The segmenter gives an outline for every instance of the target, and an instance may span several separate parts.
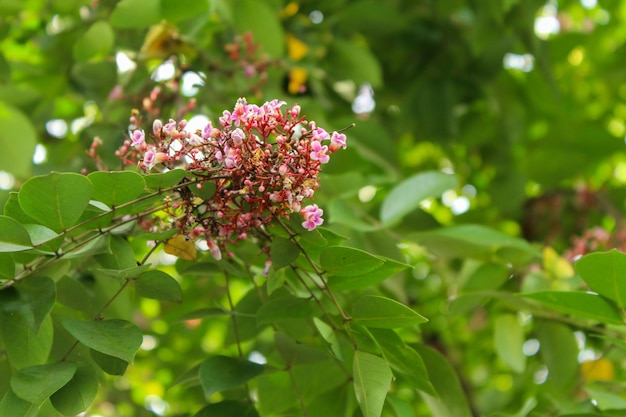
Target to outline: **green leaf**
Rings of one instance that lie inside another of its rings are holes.
[[[64,320],[62,323],[65,328],[84,345],[100,352],[123,360],[130,363],[133,359],[143,340],[142,334],[139,328],[127,321],[115,319],[109,320],[94,321],[92,320]]]
[[[547,306],[553,310],[572,315],[574,317],[598,321],[603,323],[620,324],[624,323],[622,316],[620,312],[613,303],[602,297],[594,294],[583,292],[547,291],[525,294],[520,294],[521,296],[538,301]]]
[[[495,319],[494,328],[494,341],[497,354],[503,362],[515,372],[520,373],[524,372],[526,365],[526,357],[523,352],[524,334],[518,319],[514,314],[502,314]]]
[[[356,351],[354,355],[353,366],[353,373],[355,394],[359,405],[364,417],[378,417],[381,415],[386,396],[391,384],[392,376],[391,370],[387,362],[380,357],[361,351]]]
[[[71,380],[76,371],[77,367],[75,363],[65,362],[52,363],[54,364],[37,365],[21,369],[14,374],[11,378],[11,387],[14,393],[19,397],[29,402],[40,405],[53,394],[60,389]]]
[[[111,15],[110,20],[111,24],[115,27],[122,28],[146,28],[154,24],[158,23],[161,19],[160,0],[121,0],[116,6]]]
[[[335,333],[332,327],[327,324],[323,321],[316,317],[314,317],[313,320],[314,324],[320,335],[328,344],[333,355],[339,360],[343,360],[343,356],[337,335]]]
[[[233,21],[237,33],[243,34],[249,31],[252,33],[254,42],[260,45],[262,53],[266,53],[272,58],[282,58],[284,54],[285,44],[285,38],[282,25],[278,17],[278,11],[271,8],[266,2],[254,0],[240,0],[235,3]]]
[[[110,375],[120,376],[124,374],[129,364],[129,362],[110,355],[105,354],[93,349],[90,349],[90,355],[96,364],[105,372]]]
[[[336,38],[330,45],[327,61],[332,69],[331,73],[335,81],[351,80],[358,85],[366,83],[370,84],[375,88],[382,86],[382,69],[380,63],[374,54],[360,43],[351,42]]]
[[[161,11],[163,16],[167,16],[167,20],[170,22],[179,22],[188,19],[201,16],[206,13],[208,13],[212,2],[207,1],[185,0],[161,0]]]
[[[438,417],[472,417],[468,402],[466,398],[465,393],[453,368],[443,356],[437,350],[422,345],[415,347],[426,366],[432,384],[438,396],[434,396],[423,392],[420,394],[431,411],[432,415]]]
[[[187,174],[188,176],[188,172],[182,169],[174,169],[164,173],[149,174],[143,177],[146,183],[146,187],[154,190],[158,190],[167,188],[172,187],[180,183]]]
[[[410,265],[399,262],[389,258],[379,257],[380,259],[384,260],[384,264],[377,268],[362,275],[346,276],[333,276],[328,282],[329,286],[334,290],[349,290],[370,288],[391,277],[411,267]]]
[[[112,236],[109,243],[110,253],[102,254],[95,256],[95,258],[105,269],[122,270],[137,267],[137,262],[135,258],[133,250],[128,241],[124,238],[117,236]]]
[[[398,302],[388,298],[380,296],[366,295],[357,300],[354,304],[352,312],[352,318],[355,323],[361,324],[367,327],[382,328],[394,328],[412,326],[427,322],[428,320],[410,308]]]
[[[0,279],[12,279],[15,274],[15,261],[10,253],[0,253]]]
[[[419,354],[414,349],[407,345],[395,331],[387,329],[379,329],[373,328],[369,330],[372,335],[381,349],[385,358],[389,362],[390,366],[404,377],[411,386],[421,391],[434,396],[437,395],[430,381],[424,362]]]
[[[278,237],[273,237],[270,249],[270,258],[272,261],[272,268],[278,270],[287,266],[294,262],[300,254],[300,251],[297,245],[289,239]]]
[[[129,268],[118,270],[120,269],[96,269],[93,271],[101,275],[117,279],[131,279],[136,278],[147,271],[151,268],[151,264],[145,264],[147,265],[136,266]]]
[[[551,389],[563,395],[567,395],[571,393],[576,384],[579,370],[578,355],[579,350],[577,342],[571,329],[564,325],[556,322],[538,321],[535,325],[535,330],[541,347],[539,353],[542,360],[548,369],[547,389]]]
[[[135,286],[138,294],[143,297],[160,300],[181,303],[183,295],[182,290],[178,281],[165,272],[156,270],[145,272],[138,277],[135,282]]]
[[[258,310],[257,318],[258,324],[270,324],[277,321],[309,317],[315,313],[311,299],[299,298],[291,296],[278,298],[271,299]]]
[[[258,417],[258,414],[253,405],[248,402],[241,402],[230,400],[220,402],[207,405],[192,417],[231,417],[235,416],[246,417]]]
[[[43,363],[47,361],[51,351],[53,340],[53,327],[51,318],[48,315],[42,322],[38,332],[27,326],[23,323],[17,315],[2,313],[0,315],[0,333],[4,342],[4,347],[12,365],[19,369]]]
[[[464,224],[430,231],[416,233],[410,236],[418,243],[425,246],[436,255],[446,258],[477,258],[517,264],[529,262],[541,255],[536,249],[524,240],[507,235],[481,225]]]
[[[10,217],[4,216],[0,216],[0,252],[17,252],[31,249],[33,245],[30,239],[30,237],[26,229],[16,220]]]
[[[0,100],[0,124],[3,128],[0,131],[0,146],[3,150],[0,154],[0,166],[3,170],[21,178],[28,178],[31,174],[32,158],[37,140],[37,134],[31,122],[22,112]]]
[[[323,269],[329,274],[335,276],[350,276],[361,275],[370,272],[383,265],[385,261],[382,259],[362,250],[340,246],[331,246],[324,249],[320,256],[320,263]]]
[[[626,306],[626,282],[623,278],[626,274],[626,254],[614,249],[610,251],[601,253],[592,253],[582,257],[575,265],[575,270],[582,278],[586,282],[590,289],[607,298],[616,302],[618,306],[623,310]]]
[[[218,355],[209,358],[202,363],[199,370],[200,381],[207,399],[211,394],[240,386],[244,384],[251,379],[263,372],[264,366],[241,359]]]
[[[36,417],[39,411],[39,407],[32,403],[24,400],[15,395],[13,391],[8,390],[5,394],[0,402],[0,416],[21,417]]]
[[[383,202],[380,213],[381,222],[387,225],[393,225],[397,223],[406,215],[419,208],[420,203],[427,198],[434,197],[439,197],[445,191],[456,187],[457,181],[455,176],[436,171],[430,171],[415,175],[403,181],[392,189]]]
[[[76,415],[86,410],[92,403],[97,393],[99,384],[94,370],[88,365],[84,365],[78,367],[71,380],[59,390],[51,396],[51,400],[53,407],[64,415]]]
[[[74,45],[73,50],[73,56],[76,61],[85,61],[91,59],[101,59],[108,56],[114,44],[115,33],[107,21],[98,21],[90,27]]]
[[[53,173],[43,176],[33,177],[23,184],[18,194],[19,202],[24,212],[40,223],[58,232],[62,231],[75,224],[87,207],[92,195],[92,184],[87,178],[81,175],[72,173]]]
[[[39,250],[54,252],[57,251],[63,242],[63,236],[58,234],[50,228],[37,224],[25,224],[24,227],[27,231],[33,244],[37,246]]]
[[[13,319],[37,332],[41,323],[50,312],[54,304],[56,297],[56,290],[55,283],[49,278],[42,276],[38,276],[27,279],[15,288],[8,289],[0,292],[0,313],[10,316]]]
[[[92,182],[94,191],[92,198],[103,203],[112,208],[131,201],[137,198],[143,193],[146,184],[142,176],[134,172],[129,171],[117,172],[108,172],[99,171],[89,174],[87,178]]]

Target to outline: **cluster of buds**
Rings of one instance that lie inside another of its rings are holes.
[[[572,246],[564,254],[565,258],[574,261],[589,253],[599,251],[605,251],[614,248],[626,253],[626,230],[619,229],[612,233],[600,227],[595,227],[585,231],[582,236],[574,236],[572,239]]]
[[[302,226],[310,231],[323,223],[323,211],[315,204],[304,205],[305,199],[310,200],[319,186],[319,176],[322,165],[328,163],[332,152],[346,148],[346,136],[338,132],[329,133],[314,122],[305,120],[298,105],[283,111],[284,101],[273,100],[260,106],[250,104],[244,99],[239,99],[232,112],[224,111],[217,128],[210,121],[201,129],[193,131],[186,129],[186,120],[163,122],[157,119],[153,122],[152,135],[140,129],[132,130],[130,137],[118,151],[118,155],[127,163],[136,163],[144,172],[161,171],[182,168],[199,180],[195,187],[206,187],[209,181],[216,187],[212,197],[206,200],[199,199],[194,193],[181,192],[181,200],[173,209],[175,226],[181,228],[190,239],[205,239],[214,257],[219,258],[226,243],[245,239],[251,231],[259,230],[277,218],[288,218],[291,213],[300,213],[303,218]]]

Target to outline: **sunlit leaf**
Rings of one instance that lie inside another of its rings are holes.
[[[380,218],[384,224],[391,225],[398,223],[402,217],[419,208],[420,203],[424,200],[431,197],[439,197],[444,191],[455,188],[457,181],[455,176],[436,171],[430,171],[415,175],[403,181],[392,189],[385,199],[381,207]]]
[[[353,368],[354,386],[356,398],[364,417],[378,417],[381,415],[386,396],[391,384],[392,376],[391,370],[387,362],[380,357],[361,351],[356,351],[354,355]]]
[[[156,270],[152,270],[141,274],[135,281],[135,286],[138,294],[143,297],[160,300],[180,303],[182,300],[182,290],[178,281],[165,272]]]
[[[181,259],[191,261],[197,259],[197,249],[193,240],[189,239],[183,234],[179,234],[169,239],[168,239],[164,247],[164,252],[168,254],[173,255]]]
[[[0,100],[0,125],[4,127],[0,131],[0,145],[3,151],[0,154],[0,167],[5,171],[22,178],[28,178],[31,172],[32,158],[37,140],[37,134],[31,122],[22,112],[15,108],[10,106],[2,100]],[[16,139],[16,135],[19,135],[19,140]]]
[[[52,363],[54,364],[37,365],[21,369],[14,374],[11,378],[11,387],[14,393],[19,397],[29,402],[40,405],[53,394],[60,389],[71,380],[76,371],[77,367],[75,363],[67,362]]]
[[[575,265],[576,271],[593,291],[616,302],[618,306],[622,309],[626,308],[626,282],[623,278],[626,274],[626,254],[614,249],[610,251],[602,253],[591,253],[581,258]]]
[[[277,16],[276,10],[273,10],[269,3],[252,0],[242,0],[234,3],[234,22],[237,32],[242,34],[248,32],[252,32],[254,41],[262,46],[262,50],[273,58],[280,58],[284,55],[285,43],[285,36],[283,31],[283,27]]]
[[[66,320],[62,322],[63,326],[84,345],[100,352],[123,360],[129,363],[133,361],[135,355],[143,340],[142,334],[138,327],[131,323],[123,320],[113,319],[100,321],[88,320]]]
[[[83,61],[96,58],[105,58],[110,52],[114,44],[114,40],[115,34],[108,22],[102,20],[94,23],[82,36],[74,45],[73,52],[74,59],[78,61]]]
[[[541,321],[535,324],[537,337],[540,343],[541,348],[539,352],[544,364],[548,367],[548,378],[546,384],[566,394],[572,390],[575,385],[579,370],[578,357],[578,345],[575,337],[572,331],[568,326],[555,322]]]
[[[388,298],[380,296],[366,295],[357,300],[353,305],[352,314],[352,318],[355,323],[361,324],[367,327],[382,328],[394,328],[412,326],[427,322],[428,320],[410,308],[398,302]]]
[[[115,27],[122,28],[145,28],[160,21],[161,17],[160,4],[160,0],[121,0],[116,6],[111,15],[110,20],[111,24]]]
[[[621,313],[613,303],[606,299],[595,294],[580,292],[550,291],[543,291],[534,293],[521,294],[523,297],[532,299],[540,302],[553,310],[572,315],[573,317],[584,318],[605,323],[619,324],[623,324],[623,319]]]
[[[75,224],[87,207],[92,195],[93,187],[90,181],[82,175],[71,173],[52,173],[47,175],[34,177],[23,184],[18,195],[20,205],[24,212],[43,225],[59,232]]]
[[[200,380],[207,398],[213,393],[222,391],[242,385],[262,372],[264,368],[262,365],[244,360],[225,356],[214,356],[207,359],[201,364],[199,372]]]

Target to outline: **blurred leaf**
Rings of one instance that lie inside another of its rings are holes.
[[[323,250],[320,257],[320,263],[323,269],[329,274],[335,276],[352,276],[364,274],[373,270],[383,265],[385,261],[380,258],[370,254],[362,250],[340,246],[330,246]]]
[[[14,277],[15,273],[15,261],[10,253],[0,253],[0,279],[10,279]]]
[[[547,382],[548,386],[562,395],[567,396],[571,391],[576,383],[579,368],[578,359],[578,345],[571,329],[561,323],[542,321],[536,324],[536,333],[541,347],[539,353],[543,362],[547,367],[549,372]]]
[[[457,181],[455,176],[436,171],[430,171],[417,174],[403,181],[392,189],[385,199],[381,207],[380,217],[382,224],[391,225],[397,224],[406,214],[418,209],[421,202],[426,199],[432,197],[439,197],[445,191],[456,187]]]
[[[211,2],[207,0],[200,1],[194,0],[161,0],[160,4],[162,16],[166,17],[169,22],[178,22],[197,17],[209,12]]]
[[[299,255],[300,251],[297,245],[289,239],[278,237],[272,238],[272,243],[270,247],[270,258],[272,261],[272,268],[278,270],[287,266],[294,262]]]
[[[205,395],[208,398],[211,394],[240,386],[244,384],[251,379],[263,372],[264,366],[241,359],[224,356],[212,356],[207,359],[201,364],[199,372],[200,379]]]
[[[59,390],[71,380],[76,371],[77,367],[75,363],[65,362],[60,362],[52,364],[38,365],[20,369],[11,378],[11,387],[14,393],[19,397],[29,402],[40,405],[53,394]]]
[[[575,263],[575,267],[576,271],[588,285],[590,289],[607,298],[616,302],[622,310],[626,308],[626,283],[622,278],[626,273],[626,254],[615,249],[602,253],[591,253],[583,257]]]
[[[0,100],[0,125],[3,127],[0,131],[0,145],[4,151],[0,155],[0,165],[3,170],[21,178],[27,178],[31,175],[32,156],[34,152],[37,141],[37,134],[30,120],[18,110],[12,107],[8,104]],[[16,135],[20,139],[16,140]]]
[[[521,296],[538,301],[553,310],[568,314],[574,317],[598,321],[604,323],[619,324],[623,324],[623,319],[621,314],[614,304],[604,298],[594,294],[582,292],[548,291],[543,291],[534,293],[521,294]]]
[[[290,296],[288,297],[284,297],[271,299],[258,310],[257,318],[258,324],[270,324],[277,321],[309,317],[313,315],[315,311],[313,307],[313,301],[309,299]]]
[[[24,227],[17,221],[10,217],[4,216],[0,216],[0,252],[17,252],[31,249],[33,245],[31,241],[28,233]]]
[[[526,357],[522,348],[525,341],[523,330],[517,317],[512,314],[501,314],[495,319],[494,328],[494,340],[496,351],[501,360],[511,369],[515,372],[519,373],[523,373],[526,367]]]
[[[353,368],[355,394],[364,417],[378,417],[381,415],[386,396],[391,384],[392,377],[392,373],[386,361],[379,357],[362,351],[356,351],[354,355]]]
[[[370,288],[391,277],[411,267],[408,265],[389,258],[379,257],[384,260],[384,264],[373,270],[360,275],[340,276],[333,276],[328,281],[328,285],[334,290],[349,290]]]
[[[139,295],[143,297],[160,300],[181,303],[183,295],[182,290],[178,281],[165,272],[156,270],[152,270],[141,274],[135,281],[136,290]]]
[[[360,298],[354,303],[352,311],[352,318],[355,323],[361,324],[367,327],[382,328],[395,328],[412,326],[427,322],[428,320],[410,308],[398,302],[388,298],[380,296],[367,295]]]
[[[499,261],[511,262],[516,264],[528,262],[539,256],[538,251],[525,240],[509,236],[481,225],[465,224],[424,232],[420,232],[410,235],[414,240],[423,245],[436,254],[446,258],[455,258],[464,257],[484,259],[490,259],[494,258]]]
[[[39,407],[32,403],[24,400],[15,395],[12,390],[8,390],[4,395],[0,403],[0,415],[4,416],[19,417],[36,417],[39,411]]]
[[[464,391],[461,386],[457,375],[452,367],[444,357],[438,352],[431,348],[424,346],[417,346],[416,350],[421,356],[428,371],[432,385],[435,389],[437,396],[433,396],[426,393],[420,393],[432,413],[433,417],[471,417],[472,415]]]
[[[76,415],[86,410],[91,404],[97,393],[99,384],[94,370],[88,365],[78,367],[71,380],[51,396],[51,401],[56,410],[65,415]]]
[[[120,376],[124,374],[129,364],[130,363],[126,361],[117,357],[105,354],[93,349],[90,349],[90,356],[99,367],[105,372],[110,375]]]
[[[368,83],[375,88],[381,87],[383,83],[382,78],[382,68],[376,56],[369,50],[360,44],[339,39],[335,39],[330,46],[327,59],[329,67],[332,68],[331,73],[334,81],[351,80],[358,85]]]
[[[89,174],[87,177],[93,185],[93,194],[92,198],[103,203],[112,208],[131,201],[140,196],[144,189],[146,184],[142,176],[136,173],[130,171],[118,172],[111,172],[98,171]]]
[[[98,321],[88,320],[64,320],[62,323],[65,328],[84,345],[102,353],[118,358],[130,363],[133,359],[143,340],[142,334],[138,327],[127,321],[115,319]]]
[[[253,405],[248,402],[241,402],[230,400],[210,404],[206,406],[196,413],[193,417],[230,417],[234,416],[247,417],[258,417],[258,414]]]
[[[254,42],[262,46],[262,52],[266,53],[272,58],[280,58],[284,56],[285,42],[285,37],[282,26],[279,20],[276,12],[269,4],[264,1],[252,0],[240,0],[235,3],[233,21],[236,31],[241,35],[249,31],[252,32]]]
[[[592,383],[584,386],[583,388],[586,393],[597,402],[597,408],[602,411],[609,410],[619,410],[617,415],[621,415],[626,407],[626,400],[621,395],[607,391],[607,389],[602,385],[598,383]],[[601,413],[604,415],[611,415],[607,413]]]
[[[123,28],[145,28],[150,26],[159,22],[161,18],[161,0],[121,0],[116,6],[110,18],[110,22],[114,27]]]
[[[93,190],[91,182],[84,176],[72,173],[52,173],[44,176],[33,177],[23,184],[18,195],[20,205],[24,212],[42,224],[58,232],[62,231],[75,224],[89,204]]]
[[[78,61],[85,61],[91,59],[103,59],[109,55],[114,44],[115,33],[107,21],[98,21],[92,25],[74,45],[73,52],[74,59]]]

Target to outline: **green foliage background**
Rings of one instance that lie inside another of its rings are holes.
[[[619,416],[626,412],[624,320],[626,260],[624,238],[626,99],[626,5],[616,2],[491,0],[487,1],[369,0],[317,1],[251,0],[0,0],[0,200],[4,208],[0,221],[0,416],[106,416],[348,416],[423,417]],[[95,172],[121,169],[114,152],[128,136],[130,110],[137,109],[145,121],[203,115],[214,121],[242,95],[255,104],[276,98],[300,104],[307,117],[330,131],[357,124],[347,132],[349,147],[327,164],[315,202],[326,210],[324,229],[306,234],[297,229],[299,219],[272,229],[274,268],[267,277],[261,273],[265,261],[251,241],[235,249],[236,263],[216,262],[202,253],[196,261],[173,260],[147,247],[146,240],[165,240],[172,235],[147,235],[131,222],[175,189],[182,176]],[[351,106],[366,82],[374,89],[374,111],[357,116]],[[538,18],[554,12],[561,30],[543,39],[534,32]],[[233,48],[248,31],[259,49],[233,57]],[[168,58],[176,68],[173,78],[155,81],[152,74]],[[502,62],[510,52],[531,61],[532,68],[506,68]],[[298,282],[297,271],[323,272],[319,287]],[[201,74],[203,85],[188,94],[181,88],[187,73]],[[156,85],[162,88],[157,110],[145,109],[142,103]],[[115,59],[122,52],[136,64],[132,71],[120,72]],[[48,122],[64,120],[68,133],[56,138]],[[102,140],[96,162],[85,154],[96,136]],[[312,22],[317,10],[325,18],[319,23]]]

